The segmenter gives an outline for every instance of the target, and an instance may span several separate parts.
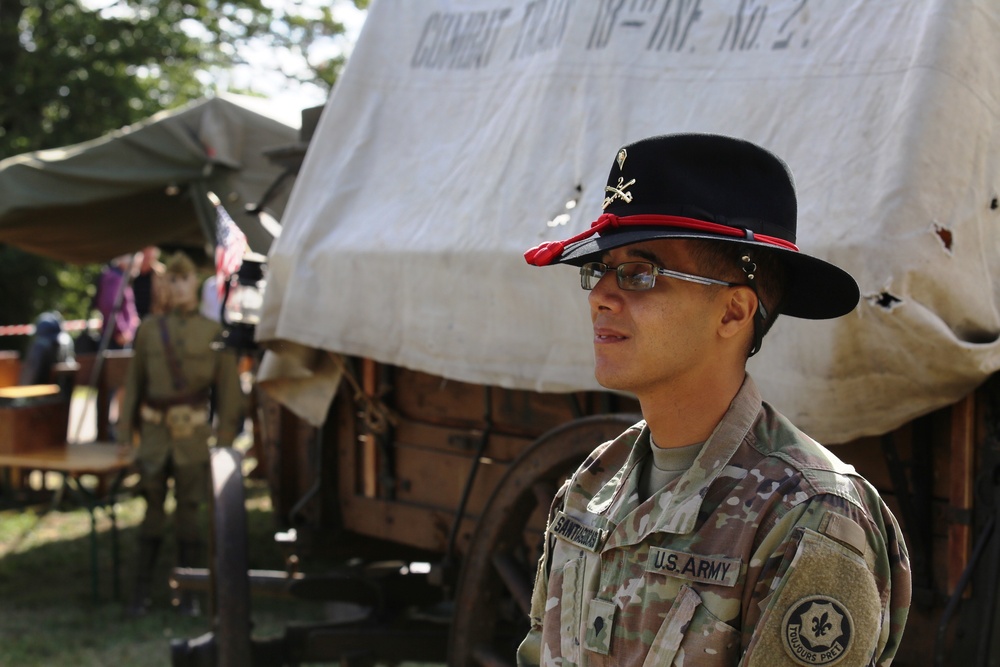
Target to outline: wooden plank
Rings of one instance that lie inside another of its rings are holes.
[[[547,394],[464,383],[397,367],[394,371],[393,398],[395,408],[402,416],[411,420],[444,426],[481,429],[485,427],[487,416],[487,401],[489,401],[489,416],[493,430],[497,432],[536,438],[551,429],[577,417],[575,405],[585,406],[588,400],[586,394]]]
[[[0,387],[16,385],[18,383],[20,370],[20,362],[19,353],[15,351],[0,351]]]
[[[445,553],[449,536],[454,516],[450,512],[436,508],[357,496],[342,501],[345,527],[350,531],[376,538],[389,540],[438,553]],[[467,518],[462,521],[456,540],[456,550],[460,553],[466,552],[475,524],[475,518]]]
[[[470,457],[474,455],[482,434],[482,430],[441,426],[419,422],[408,419],[401,419],[394,430],[394,439],[397,445],[417,446]],[[511,462],[534,442],[530,438],[491,433],[483,455],[497,462]]]
[[[388,540],[437,553],[444,553],[454,517],[453,513],[436,507],[355,496],[349,498],[342,496],[344,527],[349,531],[375,538]],[[547,508],[537,508],[525,525],[524,544],[531,554],[539,553]],[[461,523],[456,539],[456,550],[460,555],[467,552],[479,517],[468,513]]]
[[[28,385],[0,387],[0,402],[15,402],[19,400],[23,400],[36,399],[55,396],[59,394],[59,387],[54,384],[42,384],[38,385]]]
[[[105,474],[117,471],[131,465],[133,458],[132,453],[123,453],[115,443],[86,443],[67,445],[21,454],[0,454],[0,466],[15,468],[58,471],[74,474]]]
[[[831,451],[844,461],[850,464],[883,495],[895,493],[879,437],[864,437],[847,443],[830,446]],[[931,452],[933,463],[932,496],[937,499],[948,500],[950,493],[949,471],[951,466],[949,447],[935,445]],[[913,461],[913,424],[908,422],[892,433],[900,458],[905,461]],[[934,443],[944,443],[950,436],[949,430],[951,421],[950,408],[933,413]]]
[[[24,453],[56,447],[65,447],[67,439],[70,407],[69,398],[58,400],[45,399],[42,403],[12,407],[0,407],[0,453],[9,454]]]
[[[493,408],[491,413],[498,431],[527,435],[536,438],[554,428],[581,416],[586,399],[585,395],[581,393],[574,394],[538,393],[529,391],[494,388],[491,394]]]
[[[859,473],[863,476],[882,493],[892,490],[892,485],[888,469],[879,439],[875,437],[865,437],[843,444],[833,446],[829,449],[845,462],[855,466]],[[897,437],[896,442],[901,445],[902,439]],[[905,446],[908,450],[908,440]]]
[[[413,420],[458,427],[483,428],[484,404],[484,387],[477,385],[455,381],[403,368],[396,367],[394,371],[392,399],[396,410],[405,417]]]
[[[361,445],[361,436],[356,429],[357,420],[353,416],[350,418],[339,419],[337,423],[337,483],[338,502],[341,508],[341,515],[346,513],[346,502],[361,492],[359,453]]]
[[[397,482],[396,497],[400,502],[416,504],[444,509],[452,513],[457,509],[474,460],[469,457],[427,448],[397,445],[395,449],[396,477]],[[508,465],[483,458],[479,464],[466,509],[466,513],[479,514],[506,470]]]
[[[378,472],[379,464],[378,449],[375,435],[368,433],[363,433],[360,437],[362,444],[362,455],[360,459],[359,479],[361,483],[362,494],[367,497],[374,498],[378,496]],[[362,361],[362,385],[365,395],[372,399],[379,395],[377,377],[378,371],[376,362],[365,357]]]
[[[973,506],[975,422],[976,416],[976,399],[974,393],[965,397],[952,407],[951,449],[950,490],[949,494],[951,518],[948,531],[948,566],[947,590],[950,595],[958,584],[959,580],[969,561],[971,550],[971,510]]]

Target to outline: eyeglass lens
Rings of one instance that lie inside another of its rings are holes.
[[[627,262],[619,265],[615,270],[617,283],[620,288],[625,290],[638,291],[651,289],[655,283],[656,273],[652,264],[644,262]],[[602,263],[592,262],[583,265],[580,270],[581,278],[581,287],[586,290],[593,290],[601,279],[611,268]]]

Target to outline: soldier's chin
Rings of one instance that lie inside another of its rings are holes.
[[[630,386],[623,378],[616,374],[605,371],[604,373],[598,366],[595,370],[594,377],[598,383],[607,390],[622,393],[632,393]]]

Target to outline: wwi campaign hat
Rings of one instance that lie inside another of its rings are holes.
[[[651,137],[626,146],[618,151],[605,188],[604,211],[587,231],[563,241],[544,243],[524,253],[529,264],[540,266],[563,263],[578,266],[597,260],[608,250],[651,239],[690,238],[739,243],[768,249],[778,255],[786,266],[787,279],[780,311],[789,316],[811,319],[836,318],[853,310],[860,297],[858,285],[848,273],[834,265],[800,252],[795,244],[797,205],[792,177],[785,163],[769,152],[747,141],[718,135],[680,134]]]
[[[165,272],[168,274],[174,274],[180,276],[190,275],[196,273],[196,266],[189,256],[182,252],[178,251],[169,258],[165,266]]]

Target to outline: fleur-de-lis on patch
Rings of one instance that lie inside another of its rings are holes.
[[[831,630],[833,626],[829,621],[829,614],[824,612],[821,616],[812,618],[812,631],[817,637],[821,637],[825,636],[827,632]]]
[[[831,645],[844,635],[844,615],[835,608],[833,602],[821,602],[817,600],[810,602],[808,608],[800,607],[800,620],[803,638],[809,642],[814,648]]]

